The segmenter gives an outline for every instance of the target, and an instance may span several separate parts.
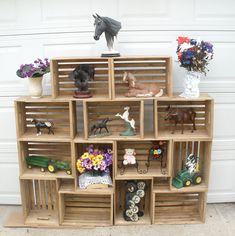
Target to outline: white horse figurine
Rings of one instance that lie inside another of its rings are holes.
[[[129,123],[130,123],[131,127],[135,130],[135,120],[133,119],[129,120],[129,111],[130,107],[125,107],[124,110],[125,110],[123,114],[122,115],[118,113],[114,116],[116,116],[120,117],[120,118]]]

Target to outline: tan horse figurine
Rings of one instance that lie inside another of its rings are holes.
[[[128,72],[125,72],[123,77],[123,81],[128,83],[129,87],[129,89],[127,93],[125,93],[125,96],[128,97],[159,97],[163,95],[163,89],[160,89],[159,86],[154,83],[143,83],[137,82],[137,81],[134,75]]]

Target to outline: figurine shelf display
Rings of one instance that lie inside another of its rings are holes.
[[[136,135],[135,130],[135,120],[132,118],[133,119],[129,120],[129,113],[130,107],[125,107],[124,109],[124,113],[122,115],[118,113],[117,112],[116,116],[119,117],[125,121],[126,129],[127,130],[122,132],[118,135],[123,136],[132,136]]]
[[[39,121],[35,119],[32,119],[31,122],[32,123],[34,124],[37,131],[37,136],[41,135],[42,133],[41,134],[41,129],[46,129],[48,130],[48,134],[53,134],[54,136],[54,130],[53,132],[54,125],[53,123],[48,121],[46,122]]]
[[[92,16],[95,18],[94,24],[95,28],[94,39],[98,41],[102,33],[105,33],[106,43],[107,41],[108,52],[103,53],[102,52],[101,57],[119,57],[120,55],[120,53],[114,50],[113,43],[114,45],[114,40],[118,33],[121,28],[121,23],[111,18],[107,17],[102,17],[97,14]]]
[[[163,95],[163,90],[159,88],[159,86],[154,83],[153,84],[149,83],[144,83],[138,82],[135,76],[129,72],[125,72],[123,76],[123,82],[128,83],[128,86],[129,88],[127,93],[125,93],[126,98],[127,97],[159,97]]]
[[[45,172],[45,168],[46,170],[47,168],[50,173],[54,173],[58,170],[65,170],[68,175],[71,175],[72,173],[69,163],[64,161],[56,160],[45,157],[37,156],[28,156],[26,159],[27,166],[30,170],[33,167],[40,167],[41,172]]]
[[[77,91],[75,91],[74,98],[88,98],[92,97],[92,95],[90,91],[89,92],[88,81],[94,80],[95,72],[94,65],[82,64],[81,65],[76,67],[70,74],[70,77],[73,81],[74,79],[75,87],[77,87]]]
[[[172,183],[173,186],[177,188],[188,187],[192,185],[192,184],[197,185],[202,183],[202,175],[199,170],[199,157],[196,157],[192,154],[190,154],[187,158],[185,165],[185,168],[177,173],[177,175],[173,178]]]
[[[147,184],[143,181],[127,181],[125,185],[125,208],[123,214],[123,216],[126,221],[131,221],[136,222],[140,219],[138,218],[141,217],[144,215],[144,211],[141,210],[140,207],[142,199],[145,197],[146,185]]]

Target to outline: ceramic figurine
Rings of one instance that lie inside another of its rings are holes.
[[[83,64],[82,64],[78,66],[70,73],[69,77],[73,80],[74,80],[75,86],[77,87],[77,91],[75,91],[74,97],[77,98],[87,98],[92,97],[92,95],[89,90],[88,87],[88,81],[94,80],[95,70],[93,65]]]
[[[196,113],[193,108],[184,109],[180,108],[173,108],[169,106],[168,106],[166,110],[167,113],[164,119],[166,120],[173,121],[175,125],[174,126],[172,132],[173,135],[175,131],[177,124],[180,123],[181,125],[181,134],[185,133],[184,132],[184,124],[188,124],[190,123],[193,125],[191,133],[192,132],[197,129],[196,128],[195,123]]]
[[[125,72],[123,78],[123,82],[124,82],[128,83],[129,89],[127,93],[125,93],[125,96],[128,97],[159,97],[163,95],[163,90],[159,88],[159,86],[154,83],[143,83],[137,82],[137,80],[135,76],[133,74]]]
[[[98,122],[92,125],[90,131],[90,135],[91,135],[95,136],[98,129],[99,129],[99,133],[98,136],[102,135],[103,137],[106,134],[106,135],[110,135],[109,131],[107,127],[107,123],[111,121],[111,119],[107,118],[104,119],[100,122]],[[102,129],[105,129],[106,131],[106,133],[102,133],[101,134]]]
[[[117,37],[117,35],[119,31],[121,28],[121,23],[115,20],[108,17],[102,17],[97,14],[93,16],[95,20],[94,22],[95,30],[94,39],[98,41],[100,37],[103,32],[105,32],[105,36],[107,44],[108,50],[108,52],[104,53],[101,54],[101,57],[119,57],[120,55],[120,53],[114,50],[113,46],[114,42],[114,37]]]
[[[129,120],[129,113],[130,107],[125,107],[124,109],[124,113],[122,115],[118,113],[114,116],[117,116],[124,120],[126,125],[126,131],[120,133],[119,135],[122,136],[134,136],[135,134],[135,120],[132,118],[133,119]]]
[[[53,123],[48,121],[46,122],[42,122],[35,119],[31,119],[31,122],[34,123],[35,126],[37,130],[37,136],[41,135],[41,129],[48,129],[48,134],[51,134],[51,132],[54,136],[54,132],[53,129],[54,125]]]
[[[147,184],[143,181],[134,181],[130,180],[132,181],[126,181],[125,188],[125,207],[123,212],[123,216],[126,221],[131,221],[136,222],[140,219],[138,218],[141,217],[144,215],[144,211],[141,210],[141,202],[145,195],[146,185]]]
[[[136,156],[135,149],[125,149],[125,154],[123,158],[124,158],[123,163],[123,165],[129,165],[127,164],[135,165],[136,163],[136,159],[135,154]]]

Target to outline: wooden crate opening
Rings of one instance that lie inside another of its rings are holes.
[[[199,193],[192,193],[156,193],[154,201],[154,218],[153,222],[156,224],[174,224],[195,223],[200,223],[204,221],[205,209],[205,193]]]
[[[126,195],[125,191],[126,181],[118,180],[117,179],[115,186],[116,186],[115,199],[115,210],[114,208],[115,215],[114,217],[115,225],[136,225],[147,224],[151,224],[151,181],[149,180],[137,180],[140,181],[144,181],[146,184],[145,195],[141,200],[139,207],[139,211],[143,211],[145,213],[144,214],[141,218],[140,216],[138,222],[128,221],[125,220],[123,215],[125,210]]]
[[[202,176],[202,183],[198,185],[192,185],[191,187],[187,187],[187,189],[198,188],[207,188],[209,180],[210,161],[211,149],[211,142],[209,141],[187,141],[183,142],[174,142],[173,147],[173,154],[172,173],[172,177],[176,176],[177,172],[185,168],[185,165],[187,157],[192,153],[195,157],[199,157],[198,162],[199,164],[198,169],[200,173]]]
[[[159,191],[169,191],[171,187],[171,177],[157,177],[153,179],[153,190],[157,192],[157,191],[161,192]]]
[[[170,141],[163,141],[166,142],[163,149],[163,158],[156,159],[148,161],[149,154],[149,150],[153,147],[155,143],[159,143],[159,141],[153,141],[146,140],[142,141],[117,141],[117,151],[116,172],[116,178],[120,179],[139,178],[145,178],[169,176],[170,170]],[[124,159],[123,158],[125,154],[125,149],[135,149],[135,155],[138,165],[138,172],[136,166],[132,165],[127,165],[123,174],[123,168],[122,164]],[[147,166],[149,162],[149,168]]]
[[[61,204],[64,208],[61,217],[61,221],[62,225],[66,225],[71,226],[71,225],[94,226],[108,226],[113,224],[113,218],[112,195],[88,195],[80,194],[82,195],[76,194],[63,194],[61,197],[62,204]]]
[[[74,192],[75,190],[75,180],[73,179],[63,179],[61,178],[56,181],[58,181],[58,185],[59,193]]]
[[[95,138],[99,139],[103,138],[108,139],[122,139],[126,137],[133,139],[143,138],[143,132],[144,128],[143,121],[144,117],[143,110],[143,101],[136,100],[138,101],[122,101],[124,102],[115,101],[109,102],[111,101],[93,102],[85,102],[84,121],[85,138]],[[115,115],[118,113],[121,115],[125,112],[124,107],[129,107],[129,120],[134,119],[135,123],[135,128],[136,135],[132,136],[120,136],[120,132],[121,133],[127,130],[126,125],[124,120],[120,117]],[[95,134],[90,132],[93,125],[101,122],[108,117],[111,121],[107,122],[107,126],[109,133],[108,137],[106,129],[102,129],[101,135],[98,135],[99,129],[96,131],[97,136],[93,135]]]
[[[111,88],[110,79],[109,62],[107,58],[80,58],[82,59],[76,58],[69,58],[65,59],[51,59],[51,72],[53,84],[53,98],[61,97],[64,98],[73,98],[74,93],[77,89],[74,84],[74,80],[69,77],[70,73],[78,66],[82,65],[86,65],[88,64],[94,66],[95,72],[94,80],[88,82],[89,84],[89,90],[93,96],[93,98],[104,98],[111,99],[111,91],[110,86]]]
[[[87,152],[87,149],[89,145],[93,145],[94,149],[104,150],[111,149],[113,152],[113,164],[109,166],[110,174],[110,176],[112,179],[114,185],[114,176],[113,167],[114,163],[115,153],[113,142],[109,141],[108,141],[104,143],[100,142],[97,142],[75,143],[75,167],[76,165],[77,159],[78,159],[82,156],[84,152]],[[81,174],[77,169],[76,171],[77,175],[76,176],[76,186],[77,190],[81,190],[88,191],[88,189],[80,189],[79,186],[79,177]],[[98,189],[97,191],[110,191],[113,189],[113,186],[108,186],[108,188],[100,189],[100,190]],[[91,191],[96,191],[96,190],[95,189],[91,189]]]
[[[45,142],[31,141],[33,142],[27,141],[21,141],[19,146],[20,148],[19,152],[21,160],[21,164],[22,176],[25,178],[36,177],[40,177],[61,178],[73,178],[72,175],[67,174],[65,170],[56,170],[55,173],[50,173],[47,168],[44,168],[45,172],[42,172],[40,167],[32,165],[30,169],[28,166],[26,162],[26,158],[29,157],[33,158],[36,157],[45,157],[54,160],[64,161],[68,163],[72,169],[71,162],[71,144],[66,142]]]
[[[61,139],[66,139],[73,138],[72,127],[70,120],[70,114],[72,107],[69,102],[17,102],[19,120],[18,118],[19,125],[18,123],[19,129],[19,137],[23,140],[29,140],[35,139],[33,140],[42,139],[50,140]],[[41,135],[37,135],[37,130],[34,123],[31,121],[34,119],[41,122],[51,122],[53,127],[52,129],[54,134],[48,134],[48,129],[46,128],[41,129]]]
[[[171,65],[171,57],[147,57],[139,58],[131,57],[129,58],[114,58],[114,70],[113,93],[113,98],[120,98],[125,97],[125,94],[128,90],[128,84],[123,81],[123,76],[125,72],[129,72],[133,74],[136,78],[139,83],[151,84],[155,84],[159,86],[159,88],[163,89],[165,96],[172,96],[171,79],[172,68]]]
[[[191,138],[195,137],[196,138],[210,138],[212,135],[212,115],[211,111],[212,101],[210,100],[205,100],[201,101],[197,100],[193,101],[173,100],[168,101],[159,100],[155,102],[155,111],[156,137],[166,137],[164,136],[175,138],[187,137]],[[185,133],[181,134],[181,125],[179,122],[177,125],[174,134],[172,134],[175,124],[173,120],[165,120],[167,113],[167,109],[169,105],[173,109],[179,109],[177,110],[188,109],[193,109],[196,113],[195,123],[196,129],[194,132],[191,132],[194,124],[190,123],[184,124],[184,132]]]
[[[56,186],[56,180],[43,180],[33,179],[31,180],[21,180],[22,198],[25,222],[26,225],[35,226],[58,226],[58,198]]]

